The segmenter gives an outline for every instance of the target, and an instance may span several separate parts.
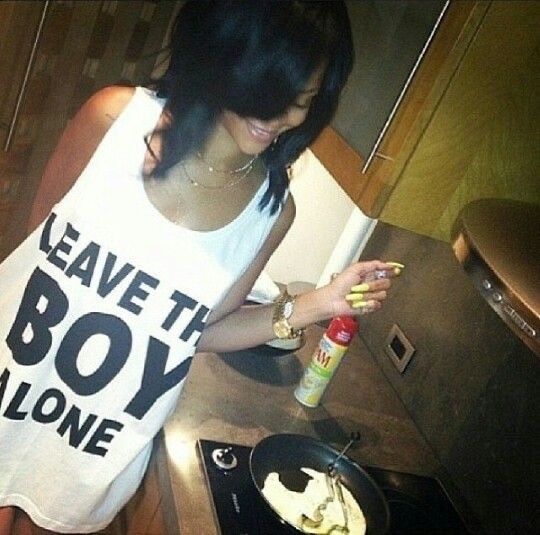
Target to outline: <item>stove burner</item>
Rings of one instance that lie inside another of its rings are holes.
[[[212,496],[216,520],[223,535],[278,535],[292,532],[292,528],[288,527],[275,516],[271,514],[263,502],[251,478],[249,464],[250,447],[203,440],[199,440],[198,445],[209,489]],[[433,478],[387,470],[375,467],[362,466],[371,476],[380,487],[388,501],[391,519],[390,535],[463,535],[469,533],[438,480]]]
[[[238,464],[237,459],[232,452],[232,447],[228,447],[226,448],[217,448],[213,450],[211,455],[213,460],[217,467],[223,470],[230,470],[235,468]]]

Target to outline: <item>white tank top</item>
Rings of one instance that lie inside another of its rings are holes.
[[[171,223],[149,201],[143,188],[142,167],[146,148],[143,137],[153,130],[165,103],[148,90],[137,88],[132,99],[106,134],[81,176],[44,222],[0,266],[0,505],[19,505],[40,527],[61,532],[94,532],[106,526],[135,491],[146,469],[153,439],[175,406],[209,310],[216,306],[256,256],[279,214],[257,208],[268,185],[267,178],[237,219],[217,230],[208,232],[191,231]]]

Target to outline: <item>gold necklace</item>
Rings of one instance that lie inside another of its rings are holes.
[[[209,172],[213,173],[215,172],[224,174],[235,175],[244,171],[252,166],[259,155],[256,155],[244,165],[238,168],[230,170],[223,169],[219,169],[209,164],[204,158],[200,152],[196,153],[197,158],[207,166]]]
[[[242,181],[252,172],[255,157],[248,167],[241,176],[234,179],[221,185],[213,186],[203,184],[198,181],[190,175],[184,162],[181,164],[184,173],[190,184],[196,187],[209,190],[218,190],[230,188],[236,185]]]

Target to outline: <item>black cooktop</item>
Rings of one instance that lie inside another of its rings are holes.
[[[249,458],[251,447],[200,439],[198,443],[199,450],[213,502],[216,519],[223,535],[278,535],[291,532],[265,507],[251,478],[249,470]],[[382,490],[389,504],[391,526],[389,534],[394,535],[439,535],[459,535],[469,533],[438,479],[362,465],[363,469],[372,477]],[[232,459],[234,467],[219,468],[212,455],[216,450],[230,448],[228,459]]]

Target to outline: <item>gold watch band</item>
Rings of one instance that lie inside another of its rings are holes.
[[[277,338],[284,339],[293,339],[299,337],[303,333],[303,329],[296,330],[290,325],[289,320],[294,308],[295,296],[289,295],[285,288],[276,300],[275,300],[272,320],[273,324],[273,331]]]

